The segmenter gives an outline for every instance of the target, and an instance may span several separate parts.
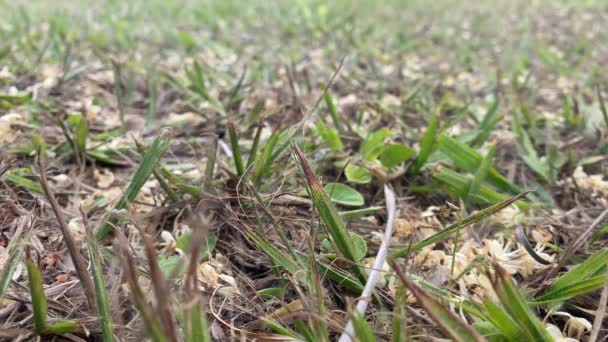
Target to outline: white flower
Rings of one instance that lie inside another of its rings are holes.
[[[549,333],[555,342],[580,342],[576,339],[567,337],[564,337],[560,329],[556,326],[552,324],[546,324],[546,328]]]
[[[574,337],[579,340],[586,332],[590,332],[592,328],[592,324],[586,319],[581,317],[577,317],[570,314],[570,313],[559,311],[552,314],[555,315],[562,316],[568,318],[564,327],[565,332],[568,337]]]

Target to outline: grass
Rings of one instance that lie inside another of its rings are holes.
[[[608,131],[605,31],[598,29],[608,16],[608,7],[602,1],[490,1],[472,4],[461,0],[427,1],[313,0],[251,2],[205,0],[2,3],[0,35],[0,332],[6,339],[73,339],[178,341],[269,340],[326,341],[394,341],[449,338],[464,341],[552,340],[557,334],[581,340],[604,338],[608,324],[593,317],[606,305],[606,218]],[[383,189],[394,189],[394,196],[383,198]]]

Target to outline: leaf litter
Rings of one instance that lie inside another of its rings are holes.
[[[383,48],[370,42],[385,41],[388,34],[372,24],[368,37],[345,19],[340,25],[325,17],[325,10],[340,18],[338,7],[301,3],[301,14],[292,17],[328,45],[323,49],[308,41],[305,31],[295,34],[301,47],[291,51],[260,48],[281,35],[294,35],[283,23],[266,33],[244,19],[219,39],[215,30],[227,29],[227,21],[216,21],[217,29],[180,28],[179,44],[161,49],[153,40],[140,44],[126,31],[99,32],[85,39],[113,49],[93,49],[61,31],[61,22],[31,28],[32,32],[7,42],[16,55],[0,59],[0,159],[12,162],[0,175],[0,273],[9,285],[0,302],[1,338],[28,339],[37,334],[56,334],[60,339],[83,340],[92,336],[123,340],[140,338],[224,340],[231,336],[248,339],[338,340],[350,320],[360,341],[369,334],[381,342],[402,333],[413,339],[514,337],[490,307],[504,308],[505,315],[524,314],[528,321],[512,320],[524,334],[567,340],[588,340],[606,267],[583,264],[585,260],[604,260],[605,222],[593,223],[607,207],[606,127],[594,84],[602,95],[608,87],[598,74],[604,64],[605,47],[591,43],[607,37],[598,27],[607,13],[581,7],[544,4],[550,11],[510,9],[501,21],[521,30],[520,14],[530,20],[525,49],[507,32],[495,32],[482,18],[492,10],[457,8],[463,17],[456,21],[428,10],[398,44],[391,37]],[[103,227],[97,247],[114,329],[108,333],[91,304],[99,294],[85,296],[55,215],[63,215],[78,252],[88,263],[93,252],[80,211],[81,207],[97,232]],[[381,188],[388,182],[397,194],[397,208],[389,255],[369,298],[358,298],[374,266],[387,218]],[[78,322],[78,327],[58,331],[32,319],[34,295],[45,298],[47,322]],[[61,208],[54,214],[39,186],[40,171],[35,158],[44,158],[47,178]],[[535,190],[502,209],[486,215],[483,210],[527,190]],[[352,47],[343,67],[324,93],[344,49],[340,44]],[[32,251],[27,261],[13,250],[17,238]],[[80,142],[82,131],[69,120],[75,113],[86,121],[87,133]],[[369,310],[359,319],[352,303],[368,299]],[[15,233],[24,226],[22,217],[32,217],[26,240]],[[581,245],[576,239],[593,224],[593,239]],[[134,44],[133,50],[110,55],[126,41]],[[300,158],[290,158],[291,142],[303,151]],[[530,246],[526,247],[514,232],[520,225]],[[368,42],[359,46],[341,36],[348,34]],[[27,272],[35,279],[39,269],[41,285],[33,288]],[[43,49],[38,63],[27,47]],[[171,139],[163,135],[163,126],[173,127]],[[567,260],[561,260],[565,249],[576,246]],[[333,28],[337,41],[324,36]],[[560,278],[578,269],[576,277]],[[485,219],[465,220],[481,213]],[[160,140],[167,148],[154,150]],[[198,47],[199,38],[211,44]],[[372,6],[379,17],[387,14]],[[195,249],[191,241],[204,241]]]

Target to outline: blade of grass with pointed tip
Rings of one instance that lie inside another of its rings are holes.
[[[101,258],[98,245],[92,229],[89,224],[88,220],[84,211],[81,206],[80,210],[86,232],[86,239],[88,246],[96,295],[98,312],[100,316],[102,335],[104,342],[110,342],[114,341],[112,320],[109,302],[108,294],[103,274],[101,262]]]
[[[5,180],[25,189],[38,193],[43,193],[42,188],[39,183],[33,181],[18,174],[17,170],[10,170],[1,177]]]
[[[278,141],[281,133],[278,127],[272,134],[266,143],[259,159],[257,160],[254,171],[253,184],[257,187],[261,181],[263,176],[267,173],[269,169],[273,159],[272,157],[274,148]]]
[[[340,253],[349,260],[355,263],[357,262],[353,243],[344,223],[337,210],[331,203],[329,198],[313,171],[307,159],[293,140],[292,147],[298,159],[303,171],[313,203],[318,212],[321,219],[327,229]],[[363,284],[366,280],[366,276],[359,266],[353,264],[353,270]]]
[[[461,229],[480,221],[492,215],[514,203],[527,195],[530,191],[526,191],[508,199],[490,206],[471,215],[454,224],[450,225],[439,232],[421,241],[410,247],[406,247],[398,249],[391,254],[392,258],[402,257],[409,252],[415,252],[424,247],[442,240],[446,238],[457,231],[460,227]]]
[[[555,303],[560,303],[578,296],[590,293],[601,289],[606,281],[606,275],[602,275],[585,279],[569,285],[564,286],[545,294],[535,299],[530,305],[541,305]]]
[[[435,148],[436,140],[436,136],[438,132],[439,126],[439,111],[441,110],[441,106],[438,106],[437,110],[432,112],[431,118],[429,123],[423,136],[420,143],[420,150],[414,161],[408,169],[407,173],[411,175],[418,173],[422,168],[425,164]]]
[[[487,141],[491,134],[495,126],[500,120],[501,118],[498,114],[499,102],[500,102],[498,97],[496,97],[490,107],[487,111],[477,129],[477,133],[471,144],[472,147],[480,147]]]
[[[608,263],[608,250],[602,250],[583,261],[578,265],[559,277],[548,287],[547,287],[539,297],[535,298],[534,303],[544,304],[550,302],[557,302],[569,299],[575,296],[590,292],[601,288],[605,279],[605,274],[599,275]]]
[[[258,125],[253,141],[252,146],[250,150],[248,159],[246,165],[247,170],[253,163],[256,160],[260,141],[263,128],[262,122],[261,121]]]
[[[46,327],[47,302],[42,285],[42,277],[39,268],[30,257],[26,250],[26,265],[28,276],[28,281],[32,303],[32,311],[35,327],[35,331],[39,334],[43,334]]]
[[[494,143],[490,148],[486,155],[482,160],[467,190],[467,192],[464,198],[467,200],[479,192],[483,183],[484,183],[488,173],[488,170],[492,167],[493,159],[495,155],[496,151],[496,144]]]
[[[517,287],[512,280],[510,275],[499,265],[495,263],[493,264],[494,274],[490,276],[494,290],[506,311],[522,331],[525,336],[525,340],[532,341],[541,341],[552,342],[553,339],[544,327],[542,323],[530,308],[525,300],[519,292]]]
[[[432,177],[444,184],[448,193],[455,197],[461,198],[465,196],[472,180],[468,175],[463,175],[448,168],[440,165],[436,169],[433,173]],[[489,187],[482,185],[477,193],[471,195],[470,201],[481,204],[490,204],[502,201],[508,199],[509,196],[497,192]],[[519,201],[514,204],[521,209],[528,209],[531,205],[523,201]]]
[[[434,322],[449,336],[456,341],[476,341],[478,342],[485,341],[485,339],[465,323],[460,320],[456,315],[439,302],[426,293],[426,291],[415,282],[407,278],[393,260],[389,260],[389,263],[401,281],[414,296],[420,306],[422,306]]]
[[[600,111],[602,112],[603,118],[606,126],[608,129],[608,111],[605,104],[604,99],[601,93],[601,89],[599,85],[596,88],[596,92],[597,94],[600,107]]]
[[[229,138],[232,150],[233,157],[238,177],[242,177],[244,173],[243,160],[242,162],[241,150],[239,144],[238,135],[236,131],[236,127],[232,119],[228,123],[228,128]]]
[[[446,135],[442,135],[438,140],[438,145],[442,152],[443,152],[454,162],[456,166],[470,172],[475,172],[481,163],[483,158],[477,151],[460,141]],[[522,191],[518,187],[512,184],[496,170],[492,167],[489,167],[487,174],[488,181],[502,191],[513,193],[519,193]]]
[[[288,255],[284,253],[253,231],[249,231],[245,233],[256,245],[259,248],[270,258],[292,275],[296,275],[301,269],[296,260],[293,259]]]
[[[337,110],[333,100],[333,98],[329,92],[326,92],[324,98],[329,112],[335,127],[338,132],[340,132],[341,131],[340,122],[338,118]]]
[[[156,166],[168,148],[170,139],[169,134],[164,130],[152,143],[145,155],[123,195],[114,207],[115,210],[119,210],[127,208],[128,204],[133,202],[142,187],[152,174]],[[112,230],[113,217],[109,217],[109,222],[104,223],[98,230],[95,237],[99,240],[104,239]]]

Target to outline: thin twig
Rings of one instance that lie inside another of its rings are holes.
[[[591,333],[588,341],[593,342],[597,341],[602,325],[605,315],[606,309],[608,302],[608,271],[607,273],[607,279],[604,285],[601,296],[595,316]]]
[[[384,236],[368,279],[360,298],[356,306],[355,313],[364,314],[373,291],[379,278],[383,273],[382,269],[388,252],[390,239],[392,235],[396,211],[396,204],[395,195],[393,191],[389,186],[385,185],[384,189],[386,205],[388,214],[388,218]],[[338,342],[351,342],[354,335],[354,326],[351,318],[348,323],[341,336]]]
[[[48,184],[44,162],[39,153],[38,158],[38,164],[40,172],[39,182],[43,190],[47,197],[56,217],[62,232],[65,243],[73,261],[77,275],[83,288],[89,307],[93,312],[97,312],[96,295],[91,277],[89,275],[85,261],[81,254],[77,245],[68,228],[65,218],[57,201]]]
[[[553,271],[556,272],[563,267],[569,258],[586,242],[593,232],[595,228],[599,225],[608,214],[608,208],[602,212],[584,232],[579,237],[569,248],[565,250],[557,266]]]

